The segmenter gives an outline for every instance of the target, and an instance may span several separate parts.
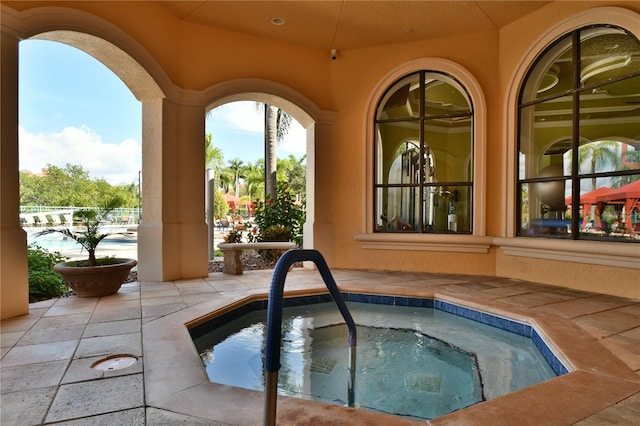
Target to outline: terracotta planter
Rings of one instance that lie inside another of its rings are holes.
[[[77,266],[87,261],[75,261],[59,263],[54,265],[53,269],[62,276],[65,283],[75,292],[78,297],[97,297],[109,295],[117,293],[123,282],[128,278],[131,268],[137,265],[137,261],[132,259],[110,259],[113,263],[91,267],[92,266]]]

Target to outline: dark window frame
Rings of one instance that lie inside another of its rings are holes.
[[[419,139],[416,143],[419,149],[419,170],[425,170],[425,147],[426,142],[424,128],[426,123],[431,120],[447,118],[461,118],[468,117],[471,122],[471,150],[470,154],[472,171],[469,181],[426,182],[423,178],[417,184],[387,183],[379,183],[374,175],[373,181],[373,224],[377,222],[379,213],[376,208],[380,189],[389,188],[417,188],[419,203],[418,227],[409,232],[421,234],[457,234],[468,235],[473,234],[474,202],[474,191],[473,170],[475,166],[475,111],[473,100],[465,86],[454,76],[445,72],[434,70],[419,70],[404,75],[393,81],[383,93],[376,105],[373,126],[373,151],[374,173],[378,168],[378,158],[379,160],[377,126],[381,124],[404,122],[416,122],[419,128]],[[425,189],[430,187],[449,187],[453,188],[460,187],[467,189],[470,195],[470,208],[469,227],[468,231],[460,232],[427,230],[423,221],[424,213]],[[445,83],[447,78],[453,80],[463,90],[469,105],[469,112],[460,113],[429,115],[425,114],[425,77],[428,73],[442,76]],[[408,116],[403,118],[377,119],[382,103],[389,91],[394,90],[396,84],[415,75],[419,76],[420,89],[419,112],[417,117]],[[402,231],[379,230],[374,226],[374,233],[397,233]]]
[[[522,186],[539,183],[563,181],[571,181],[571,215],[570,234],[560,237],[562,239],[594,241],[594,239],[581,237],[580,226],[581,219],[579,214],[580,208],[580,181],[593,178],[605,178],[631,176],[640,174],[640,169],[618,170],[605,172],[587,173],[579,173],[580,121],[580,95],[611,84],[640,76],[640,71],[629,73],[605,80],[590,84],[580,85],[581,33],[596,28],[611,28],[624,33],[638,41],[632,33],[621,27],[613,25],[600,24],[585,26],[574,30],[559,37],[550,45],[539,54],[529,68],[519,90],[517,112],[517,148],[515,152],[516,178],[515,192],[516,206],[515,212],[516,216],[516,233],[517,237],[538,238],[557,238],[552,235],[542,234],[527,235],[523,233],[522,220]],[[520,166],[521,140],[523,127],[522,113],[523,109],[567,96],[572,96],[572,121],[571,148],[571,174],[558,177],[542,177],[520,178]],[[573,76],[571,89],[549,95],[526,102],[522,101],[527,84],[537,66],[550,52],[553,48],[567,39],[571,38]],[[604,242],[640,242],[631,240],[615,239],[600,239]]]

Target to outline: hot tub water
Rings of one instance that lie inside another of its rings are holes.
[[[357,406],[375,411],[426,419],[433,418],[531,385],[557,376],[530,338],[492,327],[435,309],[348,302],[349,309],[358,326],[357,366],[355,392]],[[285,308],[278,390],[280,394],[344,405],[347,398],[348,363],[347,330],[333,302]],[[213,382],[256,390],[264,390],[263,359],[266,317],[266,310],[256,310],[194,338],[209,377]]]

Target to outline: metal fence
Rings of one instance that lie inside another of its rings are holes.
[[[73,219],[73,212],[82,209],[92,209],[95,207],[59,206],[20,206],[20,221],[23,226],[45,226],[60,225],[72,223]],[[135,224],[139,224],[141,217],[141,209],[137,208],[115,208],[103,219],[106,224],[128,225]]]

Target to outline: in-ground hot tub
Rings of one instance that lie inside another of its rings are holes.
[[[357,407],[399,416],[430,419],[521,389],[566,373],[568,371],[532,326],[450,303],[430,299],[342,293],[358,327],[358,342],[356,359],[355,402]],[[349,359],[346,326],[329,294],[285,299],[281,360],[279,394],[346,406],[349,378]],[[260,391],[264,390],[263,350],[266,332],[266,313],[264,301],[255,301],[190,329],[211,382]]]
[[[434,425],[457,424],[492,425],[501,423],[538,425],[543,424],[569,425],[591,416],[639,391],[638,377],[624,362],[569,319],[535,309],[520,308],[474,291],[475,283],[460,276],[444,277],[427,274],[340,270],[332,271],[343,292],[356,293],[374,292],[383,297],[411,297],[449,304],[532,326],[569,372],[557,377],[500,397],[482,402],[429,421]],[[208,424],[218,422],[237,425],[263,425],[265,393],[210,382],[188,330],[238,308],[250,310],[249,304],[265,302],[271,275],[258,270],[240,277],[226,278],[217,282],[218,286],[232,291],[194,298],[191,307],[177,306],[174,313],[155,318],[147,318],[143,325],[143,353],[146,406],[201,420]],[[329,423],[338,420],[343,424],[361,425],[368,424],[421,425],[425,421],[278,395],[277,424]],[[286,297],[311,296],[327,292],[316,270],[296,269],[287,275]],[[187,289],[195,283],[187,281],[175,287]]]

